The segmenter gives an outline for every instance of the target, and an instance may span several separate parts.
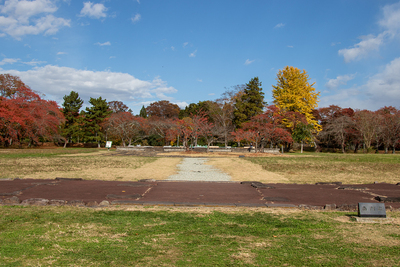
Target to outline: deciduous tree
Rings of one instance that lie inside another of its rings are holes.
[[[220,136],[224,143],[226,148],[230,139],[230,133],[234,130],[232,121],[234,116],[233,114],[234,108],[234,104],[230,101],[226,101],[219,99],[215,102],[210,103],[209,108],[209,115],[214,123],[215,132]]]
[[[146,120],[141,117],[137,117],[133,116],[130,112],[117,112],[111,114],[109,118],[104,121],[104,128],[106,129],[108,137],[117,141],[121,141],[122,145],[125,146],[127,141],[129,146],[130,145],[148,136],[147,134],[148,130],[146,126]]]
[[[305,70],[301,71],[297,68],[290,66],[286,66],[283,70],[279,70],[276,80],[277,80],[277,85],[273,85],[273,92],[272,90],[275,105],[283,112],[298,112],[304,115],[307,121],[307,124],[313,125],[314,131],[320,131],[321,127],[315,119],[313,115],[313,110],[317,107],[319,93],[315,92],[314,83],[310,84],[309,82],[310,78]],[[292,125],[288,125],[289,129]],[[290,124],[288,121],[286,124]]]
[[[129,107],[124,104],[123,102],[119,101],[111,101],[107,103],[110,109],[113,113],[124,112],[128,112],[129,108]]]
[[[382,131],[382,140],[384,145],[385,153],[387,153],[390,146],[392,147],[392,153],[395,154],[395,149],[400,139],[400,111],[395,108],[391,106],[387,107],[385,106],[377,111],[381,116],[380,124]]]
[[[9,75],[2,75],[3,80],[2,83],[3,88],[0,97],[0,142],[6,145],[11,145],[13,142],[21,144],[25,139],[29,145],[38,143],[39,139],[46,140],[54,140],[59,134],[59,126],[64,118],[56,102],[42,99],[38,94],[34,92],[28,87],[17,77]]]
[[[153,103],[146,107],[146,112],[148,116],[162,118],[178,118],[180,110],[179,106],[170,102],[166,100],[162,100]]]
[[[30,89],[29,86],[25,85],[18,76],[14,76],[9,74],[0,74],[0,97],[9,98],[16,93],[19,89],[20,88],[26,88]]]
[[[367,110],[357,110],[355,113],[354,117],[355,121],[355,126],[358,130],[361,136],[367,151],[370,150],[371,147],[378,130],[379,120],[377,114],[371,111]]]

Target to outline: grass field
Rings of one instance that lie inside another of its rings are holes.
[[[0,206],[0,266],[305,266],[400,266],[400,211],[386,211],[390,221],[379,224],[358,223],[353,218],[354,212],[327,212],[292,209],[248,208],[186,208],[134,206],[97,209],[70,207]],[[350,154],[346,155],[305,153],[263,157],[211,157],[208,163],[227,172],[236,180],[258,180],[262,182],[311,183],[325,181],[341,181],[345,183],[400,182],[400,155]],[[175,172],[180,158],[120,156],[114,151],[91,149],[59,149],[35,150],[0,150],[0,178],[28,177],[33,178],[78,177],[88,179],[121,180],[164,179]]]
[[[400,236],[399,232],[400,220],[400,212],[389,212],[393,222],[386,224],[362,224],[352,221],[351,216],[355,213],[323,212],[314,212],[294,210],[249,209],[237,209],[189,208],[155,208],[107,209],[99,210],[84,208],[58,207],[10,207],[2,206],[0,210],[0,266],[400,266]]]
[[[300,154],[293,153],[276,156],[269,156],[249,155],[245,157],[217,155],[210,153],[208,154],[189,154],[193,156],[209,157],[208,163],[227,173],[236,181],[242,181],[255,180],[268,183],[294,183],[339,182],[354,184],[379,182],[396,183],[400,182],[400,154],[350,154],[320,153],[306,153]],[[57,177],[80,178],[87,179],[133,181],[141,179],[153,179],[162,180],[177,172],[176,166],[181,160],[177,157],[154,157],[120,156],[114,151],[74,148],[76,149],[46,149],[0,150],[0,178],[40,178],[53,179]]]
[[[92,180],[108,180],[133,181],[143,179],[164,179],[177,171],[175,165],[179,163],[180,159],[176,158],[171,159],[165,158],[115,156],[115,151],[73,148],[74,149],[50,149],[0,150],[0,178],[24,178],[53,179],[57,177],[76,178],[80,178]]]
[[[323,153],[312,153],[294,154],[294,153],[284,157],[259,157],[245,158],[250,162],[261,165],[264,170],[278,174],[286,178],[288,183],[302,183],[331,182],[338,181],[350,184],[379,182],[396,183],[400,182],[400,154],[345,154]]]

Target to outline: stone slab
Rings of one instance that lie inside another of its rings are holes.
[[[358,216],[361,217],[379,217],[386,218],[386,212],[384,203],[358,203]]]
[[[192,207],[201,206],[205,206],[205,203],[198,203],[194,202],[196,203],[186,202],[178,202],[174,203],[174,206],[185,206]]]
[[[394,220],[391,218],[378,218],[362,217],[355,217],[356,221],[362,223],[386,223],[391,222]]]
[[[140,194],[135,194],[125,195],[109,194],[105,197],[108,199],[137,199],[142,197],[142,195]]]
[[[49,200],[48,199],[38,198],[30,198],[32,199],[27,199],[22,201],[21,204],[24,205],[29,205],[46,206],[49,202]]]
[[[269,204],[265,204],[265,206],[269,207],[273,208],[271,207],[287,208],[297,208],[298,206],[292,204],[288,204],[272,203],[267,203]]]
[[[289,199],[285,197],[263,197],[263,200],[267,201],[276,202],[290,202],[290,199]]]
[[[143,203],[142,201],[128,200],[115,200],[108,204],[115,205],[142,205]]]

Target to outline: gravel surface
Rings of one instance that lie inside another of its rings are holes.
[[[173,175],[169,176],[166,180],[191,181],[231,181],[231,177],[227,174],[214,167],[211,165],[205,165],[204,163],[208,161],[208,159],[202,158],[184,158],[181,163],[177,165],[179,169],[178,174]]]

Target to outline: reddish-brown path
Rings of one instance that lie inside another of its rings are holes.
[[[379,198],[389,208],[400,209],[400,185],[381,183],[377,184],[353,185],[340,185],[328,184],[324,185],[278,184],[264,184],[256,182],[202,182],[168,181],[150,181],[130,182],[56,179],[52,180],[20,179],[13,180],[0,180],[0,204],[69,204],[78,203],[89,206],[95,206],[105,200],[114,205],[130,204],[135,205],[164,205],[187,206],[253,206],[276,207],[289,207],[322,208],[326,206],[354,210],[359,202],[378,203]],[[396,202],[387,202],[391,200]]]

